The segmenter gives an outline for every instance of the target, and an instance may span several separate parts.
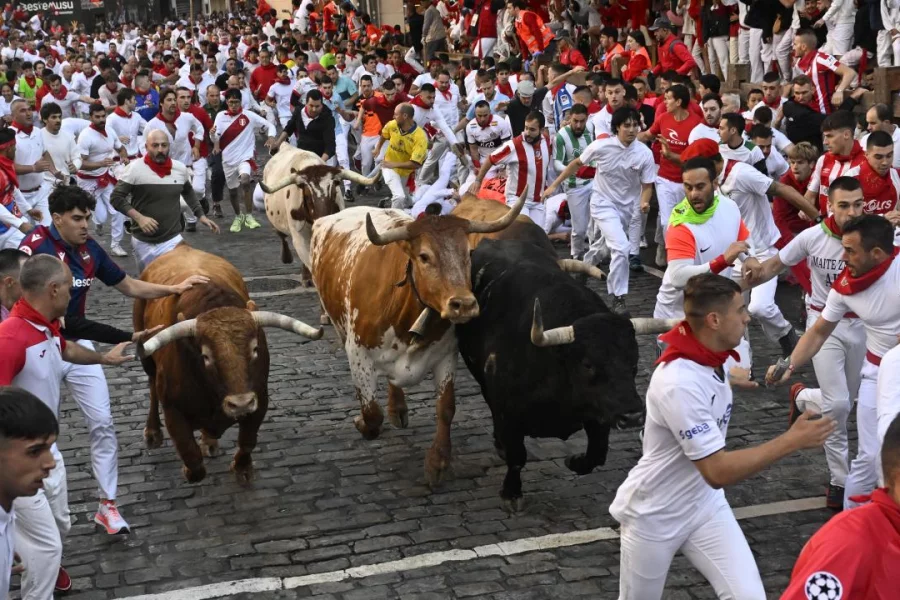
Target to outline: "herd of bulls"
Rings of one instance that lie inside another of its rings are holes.
[[[559,260],[544,230],[519,214],[525,195],[511,209],[497,202],[466,195],[450,215],[413,219],[401,210],[360,207],[343,209],[343,179],[367,185],[373,181],[324,164],[317,156],[284,144],[265,168],[266,213],[282,240],[282,261],[292,261],[288,238],[311,276],[324,308],[323,323],[331,322],[344,344],[360,409],[354,425],[369,440],[380,434],[385,416],[376,396],[380,374],[388,378],[388,419],[395,428],[409,425],[404,390],[433,374],[437,403],[437,431],[425,459],[425,476],[430,485],[439,483],[451,459],[450,430],[455,411],[454,380],[459,352],[479,385],[493,415],[495,447],[508,466],[500,497],[509,511],[522,509],[521,473],[526,461],[525,436],[566,438],[583,428],[589,437],[586,452],[567,458],[567,468],[584,475],[605,462],[611,428],[639,422],[644,407],[635,385],[639,354],[636,335],[666,331],[673,323],[651,319],[626,319],[611,312],[599,297],[569,273],[600,277],[603,273],[578,261]],[[269,356],[263,327],[273,326],[316,340],[324,333],[290,317],[256,310],[239,272],[222,258],[183,245],[155,261],[141,276],[145,281],[172,284],[192,274],[205,274],[211,281],[180,296],[134,303],[135,330],[162,325],[167,327],[138,350],[150,381],[151,405],[144,436],[149,447],[157,447],[162,440],[158,410],[161,404],[169,433],[182,460],[185,478],[192,483],[205,478],[203,457],[217,454],[220,434],[237,421],[240,429],[232,468],[241,483],[252,479],[252,452],[267,409]],[[193,436],[200,429],[201,444]]]

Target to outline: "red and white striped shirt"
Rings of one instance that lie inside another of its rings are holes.
[[[514,203],[527,187],[526,202],[542,203],[541,195],[546,185],[547,172],[551,157],[547,138],[542,135],[537,145],[533,146],[524,140],[521,134],[504,144],[501,148],[490,155],[489,159],[492,165],[502,164],[507,166],[507,181],[505,192],[507,203]]]
[[[842,176],[858,177],[861,165],[866,163],[866,157],[858,142],[854,142],[849,156],[839,156],[826,152],[818,158],[815,168],[807,189],[818,194],[819,208],[821,214],[827,215],[828,189],[835,179]]]
[[[831,99],[836,89],[838,79],[836,73],[841,64],[834,56],[818,51],[811,51],[798,61],[795,68],[812,80],[815,90],[815,97],[812,104],[823,114],[830,114],[834,109],[831,103]]]

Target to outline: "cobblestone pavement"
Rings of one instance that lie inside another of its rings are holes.
[[[236,438],[236,427],[223,436],[223,455],[207,461],[209,475],[200,485],[187,485],[168,434],[162,449],[146,450],[141,436],[149,405],[146,378],[138,363],[106,370],[120,445],[120,504],[134,531],[129,537],[111,537],[96,530],[91,520],[97,504],[84,421],[71,400],[63,405],[59,445],[66,459],[74,526],[66,544],[63,563],[75,581],[69,600],[128,597],[248,578],[301,576],[384,562],[422,554],[615,525],[607,510],[617,488],[640,455],[638,431],[613,432],[607,465],[580,478],[564,467],[564,457],[585,447],[583,433],[568,440],[527,440],[528,462],[523,474],[527,505],[524,514],[511,516],[501,510],[498,494],[505,468],[493,450],[489,410],[463,364],[459,363],[452,469],[441,488],[431,492],[424,482],[423,463],[435,428],[434,399],[430,381],[408,391],[409,429],[386,427],[379,440],[364,441],[351,423],[359,408],[353,395],[347,361],[330,327],[322,340],[303,344],[286,332],[270,330],[270,407],[254,457],[257,477],[250,488],[239,487],[228,469]],[[520,599],[584,597],[616,598],[618,574],[618,542],[612,540],[501,557],[496,556],[371,577],[231,598],[469,598]],[[256,298],[261,309],[285,312],[312,324],[318,322],[317,295],[284,278],[299,274],[299,263],[281,265],[278,240],[267,222],[260,230],[215,236],[205,231],[185,235],[191,245],[225,256],[248,277],[276,277],[249,282],[253,291],[294,290],[288,294]],[[802,544],[831,514],[821,509],[743,520],[744,526],[771,598],[782,592]],[[820,496],[828,479],[822,452],[803,452],[726,491],[733,507]],[[787,420],[787,391],[739,391],[729,431],[731,449],[762,442],[783,431]],[[130,329],[131,301],[98,283],[89,296],[88,316]],[[713,593],[698,573],[679,557],[670,571],[666,599],[711,598]],[[633,275],[629,303],[634,315],[651,315],[659,279],[651,274]],[[777,348],[753,328],[757,371],[774,361]],[[652,338],[643,337],[638,385],[644,393],[654,357]],[[135,269],[129,257],[119,262],[133,274]],[[806,368],[799,376],[812,381],[812,371]]]

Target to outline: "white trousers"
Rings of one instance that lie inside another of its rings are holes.
[[[421,168],[417,171],[415,179],[416,186],[432,183],[437,176],[440,160],[446,152],[450,151],[450,144],[445,137],[441,136],[435,140]]]
[[[848,52],[852,48],[854,22],[846,23],[827,24],[828,30],[825,43],[820,50],[825,53],[833,55],[839,58]]]
[[[208,169],[208,162],[206,158],[201,158],[193,162],[192,167],[193,174],[192,181],[192,186],[194,191],[198,198],[202,198],[205,194],[206,190],[207,175]]]
[[[590,249],[583,259],[589,264],[595,264],[596,258],[601,251],[599,247],[600,239],[604,242],[610,252],[610,264],[607,282],[607,293],[613,296],[622,296],[628,293],[629,278],[628,257],[631,246],[627,235],[634,212],[629,208],[621,208],[605,201],[592,200],[590,204],[590,217],[602,234],[602,238],[594,238]]]
[[[707,48],[710,65],[710,72],[715,74],[717,66],[721,70],[723,81],[726,81],[728,76],[729,52],[729,38],[725,36],[711,38],[708,42]]]
[[[707,70],[702,55],[702,49],[695,35],[687,34],[684,37],[684,43],[689,49],[702,75],[703,74],[707,74]]]
[[[791,325],[784,317],[775,301],[775,296],[777,289],[777,278],[772,278],[764,284],[754,287],[749,292],[748,311],[753,318],[759,321],[764,333],[769,340],[776,342],[790,331]],[[778,251],[774,247],[760,253],[756,258],[761,262],[776,255]],[[740,283],[742,270],[742,263],[738,259],[732,271],[732,278]]]
[[[880,468],[877,409],[877,383],[879,367],[865,359],[861,371],[857,407],[857,421],[858,443],[857,455],[850,464],[850,471],[846,479],[844,505],[845,510],[860,505],[850,500],[851,497],[870,494],[877,484]]]
[[[773,44],[775,48],[775,57],[778,63],[781,74],[782,81],[788,81],[792,79],[792,64],[791,60],[793,48],[793,40],[796,34],[796,29],[787,29],[773,36]]]
[[[738,37],[737,52],[738,62],[741,64],[746,64],[750,62],[750,30],[746,29],[740,28]]]
[[[673,182],[667,179],[661,177],[657,177],[655,184],[657,199],[659,207],[659,225],[656,232],[656,242],[664,244],[665,236],[672,210],[679,202],[685,198],[683,184],[679,182]]]
[[[33,207],[41,211],[42,217],[39,225],[49,226],[53,222],[50,214],[48,201],[50,193],[53,191],[54,186],[51,182],[44,180],[41,186],[37,191],[22,195]]]
[[[771,43],[767,44],[763,42],[763,29],[750,28],[749,33],[749,60],[751,67],[751,83],[762,83],[766,69],[766,57],[771,55]]]
[[[339,166],[344,169],[350,169],[350,164],[348,150],[347,130],[342,127],[342,131],[336,133],[336,155]],[[350,190],[350,180],[343,180],[345,190]]]
[[[380,138],[379,136],[363,136],[357,150],[361,163],[361,173],[367,176],[374,168],[376,162],[376,158],[374,154],[375,149]],[[380,156],[383,160],[383,156],[389,144],[383,144]]]
[[[892,41],[890,32],[886,30],[877,31],[877,62],[879,67],[900,66],[900,36]]]
[[[568,189],[566,193],[566,199],[571,217],[572,226],[571,239],[571,255],[575,258],[581,258],[587,250],[587,235],[588,227],[591,217],[591,203],[592,185],[589,183],[580,187]]]
[[[0,234],[0,250],[7,249],[17,249],[25,236],[18,228],[8,227],[7,231]]]
[[[666,541],[649,540],[642,537],[624,523],[621,528],[620,587],[619,600],[656,600],[662,597],[668,572],[672,561],[677,553],[681,552],[688,560],[711,584],[718,598],[736,600],[759,600],[767,597],[750,547],[728,504],[723,500],[722,505],[710,516],[706,514],[692,527],[686,528],[682,536]]]
[[[133,254],[139,274],[154,260],[175,248],[183,239],[181,235],[177,235],[164,243],[154,244],[143,242],[132,236],[132,242]]]
[[[64,362],[63,378],[68,390],[83,414],[88,425],[91,453],[91,461],[93,474],[98,483],[100,499],[116,500],[118,474],[117,466],[118,458],[118,448],[115,427],[111,415],[109,390],[102,367],[98,365],[80,365]],[[76,340],[78,344],[91,350],[95,349],[91,341],[85,340]]]
[[[877,425],[878,453],[879,457],[882,443],[888,428],[900,412],[900,346],[896,346],[882,358],[882,366],[879,370],[877,385]],[[878,487],[884,487],[884,479],[883,474],[879,473]]]
[[[84,179],[80,177],[76,179],[78,186],[93,196],[96,200],[96,207],[93,214],[93,220],[96,225],[101,225],[109,221],[111,228],[111,238],[112,244],[120,244],[124,235],[124,216],[113,208],[110,202],[111,194],[114,188],[112,184],[98,189],[97,180],[91,179]]]
[[[474,54],[479,58],[483,58],[492,56],[494,47],[497,41],[497,38],[488,38],[482,37],[477,40],[474,50]]]
[[[403,209],[409,209],[412,205],[409,198],[409,192],[407,184],[407,176],[401,176],[393,169],[385,167],[382,171],[382,176],[391,193],[391,204],[392,208]]]
[[[54,446],[53,451],[56,465],[44,482],[44,488],[32,497],[19,497],[14,502],[15,518],[15,550],[19,555],[25,570],[21,582],[22,600],[45,600],[52,599],[60,566],[64,540],[71,527],[67,493],[66,471],[62,456]],[[6,590],[0,590],[0,594],[5,597]]]
[[[545,205],[542,203],[538,203],[526,200],[520,214],[528,217],[536,224],[540,226],[549,234],[551,232],[548,230],[547,223]],[[519,198],[506,196],[506,204],[511,207],[513,207]]]
[[[819,388],[807,388],[797,395],[797,406],[804,412],[810,402],[817,406],[822,414],[829,415],[836,421],[837,427],[826,441],[824,448],[832,485],[845,487],[849,466],[849,452],[847,422],[853,401],[858,396],[860,381],[860,372],[864,361],[866,336],[864,325],[860,319],[845,319],[840,322],[812,360]],[[813,325],[821,314],[809,308],[807,320],[807,330]]]
[[[640,252],[640,242],[645,230],[647,221],[648,215],[640,210],[640,202],[636,202],[634,208],[631,222],[629,227],[630,255],[639,256]]]

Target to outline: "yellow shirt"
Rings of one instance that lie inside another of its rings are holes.
[[[407,133],[401,132],[396,120],[392,120],[383,127],[381,135],[385,139],[390,141],[385,156],[385,161],[396,162],[403,162],[412,161],[422,165],[428,153],[428,143],[426,133],[416,125],[413,130]],[[414,169],[393,169],[402,177],[407,177]]]

